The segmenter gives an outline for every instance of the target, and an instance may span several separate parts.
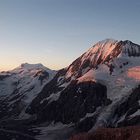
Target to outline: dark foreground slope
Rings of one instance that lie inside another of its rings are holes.
[[[77,135],[70,138],[70,140],[140,140],[140,127],[136,127],[132,126],[132,127],[114,128],[101,128],[97,130],[93,133],[86,133]]]

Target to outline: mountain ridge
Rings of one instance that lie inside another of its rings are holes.
[[[30,119],[32,125],[38,130],[45,133],[37,135],[37,138],[41,140],[44,136],[53,140],[58,137],[64,138],[64,137],[68,138],[72,134],[84,132],[91,132],[101,127],[116,127],[134,125],[140,124],[140,115],[139,111],[140,107],[139,101],[140,102],[139,94],[140,76],[139,72],[140,70],[140,46],[129,41],[119,41],[110,39],[106,39],[97,43],[87,51],[79,57],[67,67],[58,71],[54,74],[49,82],[46,82],[36,96],[36,97],[31,100],[22,113],[22,117],[20,117],[21,120],[25,119],[29,121]],[[38,69],[38,64],[36,65],[37,69],[37,72],[31,69],[31,64],[24,64],[19,67],[19,73],[24,75],[23,67],[26,67],[25,74],[31,72],[31,77],[37,77],[37,81],[39,81],[40,73],[40,69]],[[61,134],[65,128],[65,135]],[[51,130],[51,136],[48,134]],[[43,66],[39,64],[40,68]],[[56,132],[56,128],[57,130],[57,135]],[[19,119],[18,117],[15,119]],[[41,73],[42,76],[42,70]]]
[[[10,71],[1,72],[0,75],[0,96],[3,97],[1,101],[0,99],[0,104],[3,104],[3,100],[5,100],[5,106],[0,109],[4,110],[1,112],[4,112],[3,114],[1,113],[1,117],[8,117],[9,114],[11,114],[9,118],[13,116],[16,116],[18,119],[18,115],[21,119],[21,116],[23,113],[25,109],[37,95],[46,83],[50,81],[54,76],[56,72],[49,69],[45,67],[41,64],[31,64],[25,63],[23,64],[22,64],[16,68]],[[5,116],[2,115],[5,114]]]

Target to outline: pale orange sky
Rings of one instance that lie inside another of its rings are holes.
[[[112,38],[118,40],[130,40],[135,43],[140,44],[139,36],[140,30],[140,20],[139,16],[140,10],[140,0],[110,0],[106,1],[100,0],[46,0],[0,0],[0,70],[7,70],[12,69],[18,66],[22,63],[41,63],[48,67],[52,69],[59,69],[67,66],[78,57],[83,53],[89,49],[93,44],[101,40],[108,38]]]

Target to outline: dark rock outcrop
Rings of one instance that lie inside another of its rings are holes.
[[[77,83],[77,81],[73,81],[66,89],[62,91],[59,98],[55,101],[51,101],[47,100],[40,105],[39,108],[37,108],[36,112],[38,120],[43,121],[52,121],[66,123],[71,123],[71,122],[75,123],[79,121],[80,119],[86,115],[86,113],[93,113],[96,109],[96,108],[100,106],[104,106],[108,105],[111,101],[108,99],[107,98],[107,93],[106,95],[107,90],[106,87],[98,83],[90,82],[81,83]],[[38,104],[34,102],[35,103],[30,106],[31,114],[32,112],[32,108],[33,108],[35,107],[33,106]]]

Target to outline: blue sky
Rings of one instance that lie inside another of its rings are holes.
[[[63,67],[68,66],[71,62],[88,49],[95,43],[101,40],[108,38],[112,38],[120,40],[124,40],[127,39],[139,44],[140,44],[140,19],[139,15],[140,11],[140,0],[0,0],[0,70],[6,70],[11,69],[25,62],[32,63],[42,63],[46,66],[53,69],[59,69]]]

